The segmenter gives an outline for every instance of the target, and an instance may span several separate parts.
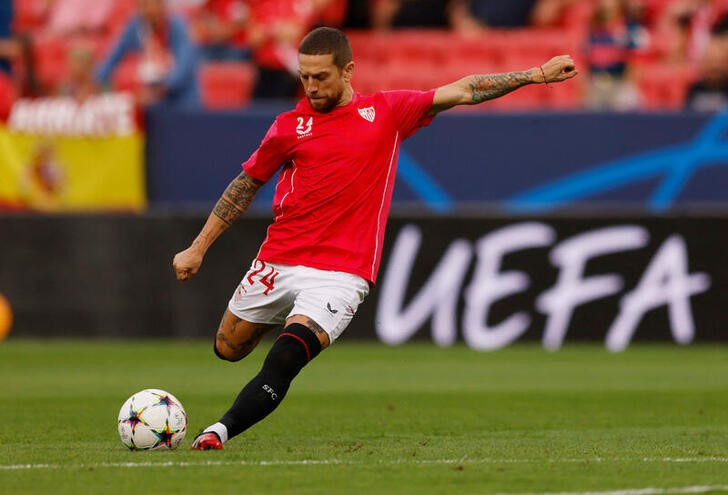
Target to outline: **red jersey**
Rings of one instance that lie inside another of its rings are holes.
[[[260,249],[258,258],[265,261],[353,273],[374,283],[380,263],[386,223],[390,208],[399,149],[401,142],[433,119],[428,116],[435,90],[425,91],[385,91],[366,96],[355,94],[352,101],[327,113],[316,112],[304,98],[294,110],[279,115],[268,131],[259,147],[243,165],[244,172],[256,179],[266,182],[282,167],[273,202],[274,220]]]

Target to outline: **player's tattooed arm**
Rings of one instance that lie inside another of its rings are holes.
[[[173,260],[173,268],[178,279],[184,281],[197,273],[207,250],[217,238],[223,232],[241,215],[248,209],[256,193],[263,183],[243,172],[231,182],[217,203],[213,211],[209,216],[201,231],[188,248],[176,254]]]
[[[534,83],[535,79],[531,71],[518,71],[498,74],[485,74],[473,75],[469,77],[468,85],[471,95],[472,103],[478,103],[502,96],[525,85]]]
[[[578,72],[572,58],[567,55],[561,55],[553,58],[542,65],[523,71],[518,71],[496,74],[476,74],[467,76],[452,83],[437,88],[433,97],[433,101],[429,112],[431,116],[458,105],[472,105],[503,96],[525,85],[545,83],[545,84],[561,82],[576,76]]]
[[[222,196],[218,201],[213,211],[216,216],[229,226],[241,215],[247,210],[259,189],[263,183],[251,177],[243,171],[240,175],[233,180],[228,186]]]

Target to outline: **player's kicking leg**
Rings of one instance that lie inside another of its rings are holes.
[[[307,363],[319,354],[321,350],[329,345],[329,335],[311,319],[302,315],[294,315],[287,319],[285,327],[270,350],[259,373],[241,390],[233,405],[218,422],[210,426],[194,439],[192,450],[222,450],[224,442],[248,428],[268,415],[278,406],[285,396],[293,379]],[[226,310],[216,337],[215,353],[224,360],[235,361],[241,359],[251,351],[274,325],[253,323],[242,320]]]
[[[321,270],[300,266],[271,265],[256,261],[233,296],[220,326],[215,343],[216,353],[224,359],[236,361],[248,354],[275,324],[284,327],[269,352],[260,371],[241,391],[233,404],[218,422],[207,428],[193,443],[193,450],[222,449],[222,444],[270,414],[284,398],[292,381],[303,368],[342,333],[350,322],[369,290],[369,283],[360,277],[346,273]],[[268,324],[253,324],[250,320],[271,322]]]

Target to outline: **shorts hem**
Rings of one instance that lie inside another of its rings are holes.
[[[239,310],[233,307],[232,300],[228,304],[228,310],[234,315],[240,319],[246,321],[250,323],[263,324],[278,325],[280,324],[268,320],[256,318],[252,318],[244,314],[244,311]]]

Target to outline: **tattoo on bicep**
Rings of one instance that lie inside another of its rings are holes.
[[[522,86],[532,82],[527,72],[511,72],[500,74],[476,75],[472,76],[469,86],[472,94],[472,102],[477,103],[496,98],[504,95]]]
[[[239,176],[234,179],[228,186],[213,210],[214,214],[230,226],[239,216],[247,210],[254,198],[256,193],[263,183],[242,172]]]

